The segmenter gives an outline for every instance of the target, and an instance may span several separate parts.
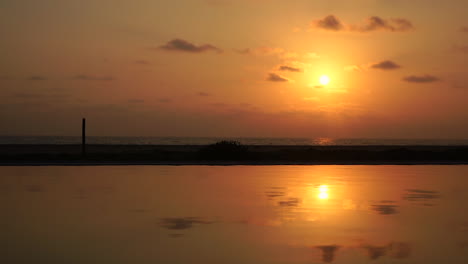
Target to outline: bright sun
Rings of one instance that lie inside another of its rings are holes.
[[[319,80],[322,85],[326,85],[330,83],[330,78],[328,76],[324,75],[322,76],[321,76]]]

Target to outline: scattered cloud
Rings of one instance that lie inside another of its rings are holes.
[[[295,207],[299,205],[300,201],[300,199],[296,198],[290,198],[288,199],[283,201],[279,201],[278,204],[279,206],[286,207]]]
[[[279,70],[282,71],[299,72],[302,72],[302,69],[289,66],[283,65],[279,67]]]
[[[329,31],[336,31],[334,32],[343,31],[366,32],[378,31],[399,32],[406,32],[414,29],[413,23],[406,19],[398,18],[384,19],[378,16],[373,16],[368,18],[363,22],[359,24],[347,24],[343,23],[340,19],[333,15],[329,15],[324,18],[314,21],[312,24],[313,27]]]
[[[268,198],[271,198],[282,197],[286,195],[285,188],[283,187],[273,187],[269,189],[271,190],[266,191],[265,193]]]
[[[393,70],[401,68],[401,66],[392,61],[388,60],[386,60],[384,61],[370,65],[370,68],[374,69],[387,70]]]
[[[360,65],[349,65],[344,67],[345,72],[346,71],[362,71],[371,69],[386,70],[396,70],[402,68],[402,66],[390,60],[386,60],[379,62],[375,63],[371,63]]]
[[[439,198],[440,196],[438,192],[436,191],[428,190],[412,189],[408,189],[406,194],[405,194],[403,198],[406,200],[411,201],[425,201]]]
[[[420,76],[413,75],[402,78],[404,81],[412,83],[430,83],[439,81],[441,80],[437,77],[430,75],[422,75]]]
[[[94,81],[111,81],[115,80],[115,78],[110,76],[98,76],[88,75],[80,74],[82,75],[77,75],[72,79],[77,80]]]
[[[314,23],[316,27],[326,30],[335,31],[340,31],[345,29],[345,27],[339,19],[333,15],[329,15],[325,17],[325,18],[317,20]]]
[[[385,215],[390,215],[398,213],[398,211],[396,210],[398,207],[397,205],[387,204],[378,204],[376,205],[372,205],[372,210],[376,211],[378,214]]]
[[[341,246],[335,245],[323,245],[321,246],[316,246],[316,248],[321,250],[322,252],[322,261],[327,263],[331,263],[334,260],[336,252],[340,247]]]
[[[460,32],[467,33],[468,33],[468,26],[463,26],[460,28]]]
[[[174,39],[159,47],[159,49],[170,51],[176,51],[192,53],[201,53],[209,51],[214,51],[222,54],[222,50],[219,48],[210,44],[196,45],[182,39]]]
[[[275,82],[288,82],[289,80],[284,77],[281,76],[275,73],[270,73],[267,78],[266,80],[268,81]]]
[[[414,28],[412,24],[409,20],[399,18],[395,19],[388,19],[390,20],[383,19],[377,16],[372,16],[365,21],[362,25],[353,26],[352,29],[353,30],[361,32],[379,31],[402,32],[413,30]]]
[[[27,79],[27,80],[34,81],[40,81],[47,80],[47,78],[43,76],[32,76],[28,78]]]
[[[200,218],[194,217],[186,217],[184,218],[165,218],[161,220],[160,225],[161,227],[172,230],[181,230],[188,229],[192,228],[195,224],[212,224],[213,222],[202,220]]]
[[[196,94],[197,96],[206,97],[211,96],[211,94],[204,92],[199,92]]]

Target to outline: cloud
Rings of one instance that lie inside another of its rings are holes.
[[[324,18],[314,21],[312,25],[313,27],[325,30],[338,32],[339,31],[344,31],[367,32],[378,31],[401,32],[406,32],[414,29],[413,23],[406,19],[398,18],[384,19],[378,16],[372,16],[366,19],[363,23],[359,24],[347,24],[343,23],[340,19],[333,15],[329,15]]]
[[[101,76],[85,75],[81,74],[76,76],[72,78],[75,80],[79,80],[94,81],[112,81],[116,79],[110,76]]]
[[[302,69],[289,66],[287,66],[283,65],[279,67],[279,70],[282,71],[299,72],[302,72]]]
[[[211,94],[204,92],[199,92],[196,94],[197,96],[206,97],[211,96]]]
[[[279,206],[286,207],[295,207],[299,205],[300,201],[298,198],[288,198],[288,200],[280,201],[278,203]]]
[[[193,53],[200,53],[210,51],[214,51],[220,53],[222,52],[222,50],[213,45],[207,44],[200,45],[198,46],[189,42],[185,40],[179,39],[173,39],[165,44],[165,45],[160,46],[159,49],[170,51],[177,51]]]
[[[316,246],[316,248],[321,250],[322,252],[322,261],[328,263],[333,262],[333,259],[334,261],[336,251],[341,247],[337,245],[324,245],[322,246]]]
[[[340,31],[345,29],[345,27],[338,18],[337,18],[333,15],[329,15],[325,17],[325,18],[317,20],[314,23],[315,26],[322,29],[326,30],[335,31]]]
[[[459,31],[464,33],[468,33],[468,27],[466,26],[462,26],[464,27],[461,27]]]
[[[388,60],[386,60],[384,61],[370,65],[370,68],[374,69],[387,70],[393,70],[401,68],[401,66],[392,61]]]
[[[275,73],[270,73],[267,78],[267,81],[276,82],[288,82],[289,80]]]
[[[26,80],[35,81],[40,81],[47,80],[47,78],[43,76],[32,76],[30,77]]]
[[[379,62],[375,63],[371,63],[360,65],[353,65],[345,66],[344,69],[346,71],[362,71],[371,69],[386,70],[393,70],[400,69],[402,66],[392,61],[388,60],[386,60]]]
[[[186,217],[184,218],[165,218],[161,220],[160,225],[161,227],[172,230],[181,230],[188,229],[192,228],[195,224],[211,224],[214,222],[205,221],[200,219],[196,217]]]
[[[388,204],[380,204],[376,205],[372,205],[372,210],[376,211],[378,214],[385,215],[390,215],[398,213],[399,212],[395,209],[399,206]]]
[[[409,20],[403,19],[397,18],[399,19],[392,19],[386,20],[381,18],[377,16],[372,16],[365,21],[362,25],[352,26],[353,30],[361,32],[380,31],[401,32],[405,32],[414,29],[413,25]]]
[[[440,196],[438,192],[436,191],[427,190],[413,189],[408,189],[406,194],[404,195],[403,199],[410,201],[426,201],[434,199],[438,199]]]
[[[424,75],[418,76],[413,75],[402,78],[404,81],[412,83],[428,83],[440,81],[441,80],[437,77],[430,75]]]

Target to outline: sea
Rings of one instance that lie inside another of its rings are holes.
[[[40,166],[0,167],[0,211],[0,263],[63,263],[82,264],[101,263],[124,264],[147,264],[151,263],[172,264],[319,264],[323,263],[344,264],[382,263],[393,264],[467,264],[468,258],[468,166],[440,166],[434,165],[400,166],[319,165],[315,166]]]
[[[249,145],[275,145],[292,146],[296,145],[325,146],[413,146],[417,145],[434,146],[468,146],[468,139],[396,139],[374,138],[329,138],[325,137],[311,138],[273,138],[251,137],[120,137],[98,136],[88,136],[86,140],[87,144],[118,145],[206,145],[215,143],[224,140],[238,141],[242,144]],[[0,145],[11,144],[55,144],[59,145],[76,144],[81,144],[81,137],[77,136],[0,136]]]

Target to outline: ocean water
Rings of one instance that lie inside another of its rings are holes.
[[[69,263],[78,264],[101,263],[126,264],[134,263],[209,264],[311,264],[315,263],[360,264],[365,263],[468,264],[468,166],[185,166],[71,167],[0,167],[0,246],[0,263]]]
[[[454,146],[468,146],[468,139],[371,139],[361,138],[345,139],[323,138],[245,138],[203,137],[104,137],[91,136],[87,137],[87,144],[122,145],[203,145],[212,144],[222,140],[234,140],[247,145],[308,145],[315,146],[338,145],[348,146],[397,145],[405,146],[406,145],[431,145]],[[81,137],[67,136],[0,136],[0,144],[81,144]]]

